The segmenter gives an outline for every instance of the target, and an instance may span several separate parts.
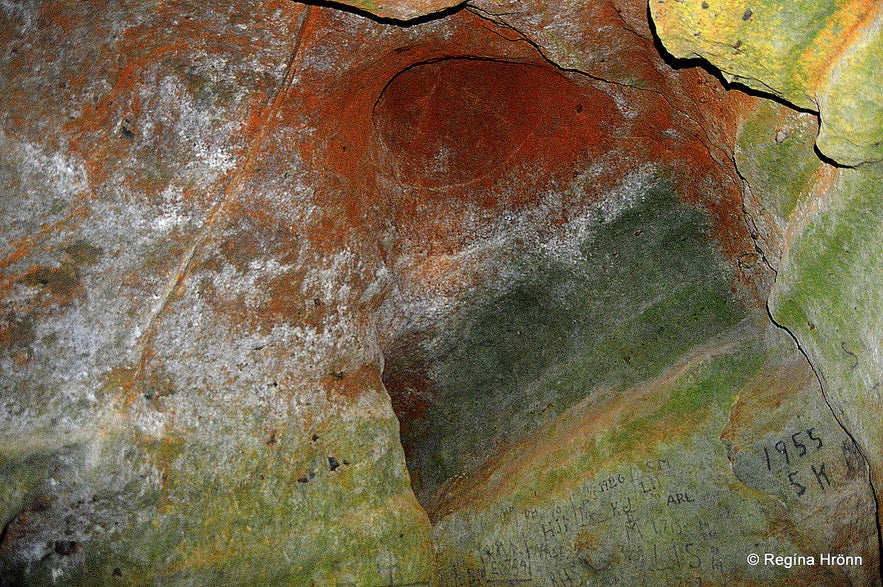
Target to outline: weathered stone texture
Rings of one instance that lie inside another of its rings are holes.
[[[883,159],[883,90],[877,80],[883,61],[883,13],[880,3],[872,0],[804,2],[772,0],[757,2],[727,2],[651,0],[649,6],[656,29],[666,49],[679,58],[702,57],[717,67],[728,81],[783,98],[798,107],[818,112],[822,121],[816,146],[826,155],[841,164],[852,166]]]
[[[442,585],[490,584],[520,581],[532,585],[669,585],[683,583],[762,585],[818,585],[875,584],[878,571],[874,565],[830,569],[813,566],[787,568],[748,565],[744,560],[752,552],[809,553],[843,549],[875,562],[877,543],[873,498],[867,487],[863,460],[819,396],[817,379],[785,335],[769,328],[765,351],[755,318],[690,353],[660,377],[630,389],[599,394],[574,407],[534,438],[493,459],[482,472],[453,483],[439,512],[435,528]],[[793,401],[803,406],[797,415]]]
[[[336,0],[330,4],[353,8],[362,13],[393,21],[400,21],[404,23],[426,17],[436,16],[447,10],[464,4],[463,0],[409,0],[405,1],[397,0]]]
[[[823,120],[725,88],[701,68],[675,69],[657,50],[644,3],[622,0],[553,3],[477,0],[458,10],[449,2],[330,3],[101,1],[0,3],[0,565],[1,585],[380,585],[604,584],[878,585],[879,553],[873,486],[882,483],[880,404],[880,195],[878,86],[865,83],[881,57],[875,4],[804,7],[810,34],[786,36],[795,69],[780,72],[780,45],[768,42],[767,8],[738,6],[737,23],[718,32],[745,38],[731,56],[733,72],[804,107],[818,104]],[[711,32],[737,8],[662,5],[650,4],[662,40],[676,54],[702,55],[729,72]],[[749,552],[862,555],[860,568],[751,568],[742,561]],[[795,335],[811,364],[762,311],[768,297],[771,317]],[[816,132],[822,152],[856,169],[835,168],[812,152]],[[703,26],[690,46],[678,27],[695,21]]]

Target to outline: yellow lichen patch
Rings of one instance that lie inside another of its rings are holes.
[[[650,8],[660,38],[668,51],[678,58],[704,58],[721,70],[726,79],[762,92],[776,95],[801,108],[821,112],[822,128],[818,145],[823,154],[849,166],[883,158],[879,137],[883,129],[883,117],[876,80],[881,58],[881,5],[873,0],[828,0],[821,2],[741,1],[723,4],[715,0],[691,0],[686,2],[652,0]]]
[[[838,9],[826,20],[822,21],[822,26],[816,35],[812,46],[805,49],[801,58],[801,66],[807,73],[810,88],[818,93],[824,85],[828,84],[827,74],[832,67],[839,62],[843,55],[871,25],[872,22],[881,11],[881,4],[873,0],[854,0],[839,3]]]

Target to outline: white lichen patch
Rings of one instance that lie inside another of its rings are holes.
[[[228,117],[232,104],[217,104],[195,96],[178,76],[165,75],[156,81],[157,89],[145,84],[142,90],[142,98],[148,106],[151,117],[144,122],[149,137],[156,125],[169,126],[174,132],[178,143],[184,152],[189,151],[191,156],[181,171],[182,178],[200,187],[208,186],[220,176],[232,170],[237,161],[227,144],[241,126],[241,120]]]
[[[33,236],[38,233],[41,227],[64,219],[71,211],[71,205],[90,190],[84,163],[81,158],[71,153],[46,148],[36,143],[21,142],[0,129],[0,205],[0,256],[12,253],[12,245],[18,240]]]
[[[17,34],[22,35],[27,34],[35,29],[34,23],[37,18],[37,13],[39,4],[36,0],[24,1],[2,0],[0,3],[0,7],[10,22],[16,22]]]

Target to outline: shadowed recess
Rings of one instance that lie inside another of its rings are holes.
[[[693,347],[733,326],[745,313],[728,288],[731,275],[717,247],[707,237],[708,219],[699,209],[679,202],[670,185],[649,186],[639,199],[611,215],[596,209],[585,221],[592,229],[570,256],[528,249],[516,253],[514,276],[507,285],[489,284],[470,294],[461,314],[449,321],[436,340],[421,340],[419,332],[391,346],[383,379],[402,423],[402,439],[417,496],[432,514],[435,493],[452,477],[474,471],[502,448],[526,436],[579,401],[606,388],[625,386],[654,376]]]

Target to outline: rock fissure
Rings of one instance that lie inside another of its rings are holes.
[[[769,317],[773,324],[787,333],[811,369],[818,383],[821,396],[834,419],[856,448],[864,464],[868,483],[875,505],[875,522],[877,534],[877,547],[879,559],[879,574],[883,581],[883,530],[881,530],[879,493],[871,472],[871,466],[862,446],[856,439],[844,423],[829,399],[822,377],[798,339],[788,328],[778,323],[768,310]]]
[[[163,293],[159,295],[160,301],[151,312],[141,332],[138,354],[140,358],[136,364],[133,380],[140,379],[146,357],[146,349],[150,344],[155,324],[183,282],[198,252],[208,239],[218,217],[240,188],[243,180],[250,172],[273,118],[279,112],[281,103],[293,80],[296,63],[300,50],[300,45],[311,9],[307,7],[303,10],[289,59],[285,67],[285,74],[279,87],[268,101],[259,117],[261,121],[258,125],[245,158],[240,167],[225,184],[221,193],[209,209],[205,218],[191,245],[186,249]]]

